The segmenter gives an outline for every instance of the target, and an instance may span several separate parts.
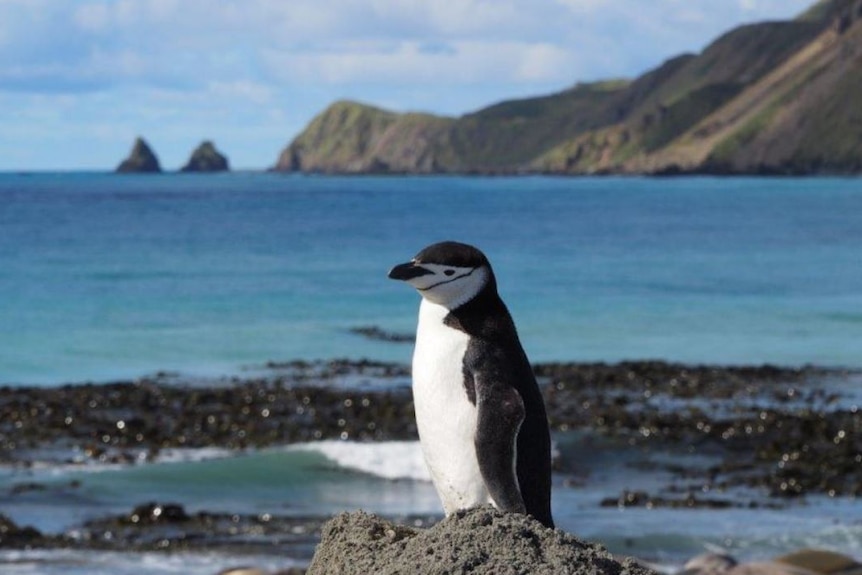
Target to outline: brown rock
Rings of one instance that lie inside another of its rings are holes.
[[[396,525],[375,516],[361,512],[340,514],[324,526],[322,539],[307,573],[311,575],[338,573],[342,575],[452,573],[558,575],[652,575],[653,572],[630,559],[619,561],[600,545],[585,542],[559,530],[550,530],[526,515],[500,512],[488,506],[455,513],[427,530]]]

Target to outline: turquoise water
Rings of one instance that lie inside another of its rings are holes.
[[[431,242],[451,238],[474,243],[488,253],[531,360],[611,360],[654,358],[688,362],[805,364],[862,367],[862,180],[852,179],[317,177],[256,173],[140,176],[81,174],[0,174],[0,384],[56,384],[136,377],[162,370],[202,376],[232,374],[271,360],[361,358],[408,362],[411,346],[371,341],[349,333],[352,327],[374,325],[396,333],[414,330],[418,297],[403,285],[386,279],[387,270]],[[147,465],[0,467],[0,510],[17,521],[60,533],[89,518],[122,513],[145,501],[180,502],[190,511],[324,515],[358,507],[383,513],[440,513],[431,483],[417,479],[417,461],[389,445],[343,445],[237,453],[201,450]],[[581,477],[555,476],[554,513],[561,528],[608,544],[612,550],[675,565],[706,549],[725,549],[742,558],[763,558],[805,546],[824,547],[860,556],[859,501],[809,498],[808,503],[777,510],[736,508],[720,511],[601,508],[599,502],[626,489],[657,490],[670,480],[659,472],[631,468],[618,450],[582,454]],[[158,555],[62,551],[0,552],[0,571],[12,573],[214,573],[236,561],[277,568],[291,557],[230,558],[217,554]],[[347,456],[360,450],[377,467],[357,473]],[[32,481],[48,488],[14,496],[8,486]],[[568,453],[567,437],[557,436],[558,448]]]
[[[387,269],[435,240],[456,239],[476,244],[489,254],[529,355],[534,361],[656,358],[691,362],[862,365],[862,182],[858,179],[784,179],[648,178],[310,177],[259,173],[137,176],[81,174],[0,174],[0,383],[42,384],[135,377],[163,369],[195,375],[221,375],[272,360],[348,357],[409,361],[409,346],[368,341],[348,331],[364,324],[407,333],[414,328],[417,296],[386,277]]]
[[[181,503],[190,513],[201,512],[322,516],[359,509],[382,514],[442,514],[432,483],[415,478],[413,468],[404,464],[404,449],[393,449],[390,444],[344,444],[336,450],[331,443],[311,444],[307,449],[283,448],[235,454],[191,451],[179,460],[135,466],[97,465],[0,469],[0,485],[36,482],[45,488],[16,496],[0,488],[0,510],[17,521],[53,533],[68,532],[89,518],[128,514],[134,505],[150,501]],[[862,524],[859,520],[860,504],[856,499],[815,497],[780,509],[737,507],[721,510],[657,509],[600,507],[601,499],[618,496],[623,490],[638,489],[655,493],[670,481],[667,471],[629,467],[633,452],[597,450],[579,461],[580,478],[557,474],[553,485],[553,509],[558,528],[604,544],[614,553],[631,555],[663,565],[679,567],[686,559],[708,550],[724,550],[743,560],[762,560],[802,548],[825,548],[862,558]],[[282,566],[306,560],[276,546],[272,552],[230,556],[188,552],[185,570],[175,568],[175,555],[150,556],[150,566],[137,565],[143,555],[134,553],[0,551],[0,572],[13,574],[126,573],[148,574],[181,573],[211,575],[230,565],[244,564]],[[368,472],[355,472],[345,455],[351,448],[364,450],[372,465]],[[570,438],[564,434],[556,437],[560,450],[567,451]],[[679,461],[690,466],[694,457],[708,461],[708,457],[694,454]],[[720,496],[732,500],[737,496],[731,491]],[[418,442],[412,446],[420,460]],[[741,493],[741,501],[752,494]]]

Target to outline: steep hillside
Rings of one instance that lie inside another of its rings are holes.
[[[540,156],[532,165],[539,171],[577,173],[633,172],[666,172],[680,170],[698,171],[705,157],[688,150],[675,149],[675,153],[668,153],[665,149],[694,126],[744,93],[788,59],[814,41],[826,26],[824,21],[769,22],[740,27],[720,37],[697,56],[688,58],[660,83],[641,104],[620,123],[581,134]]]
[[[652,154],[643,154],[621,167],[623,171],[693,171],[717,173],[848,173],[862,171],[862,111],[857,104],[862,100],[862,9],[851,22],[830,27],[775,69],[699,122],[664,148]]]
[[[354,102],[338,101],[313,119],[307,128],[282,152],[275,166],[275,170],[350,173],[381,172],[402,173],[505,171],[518,169],[549,147],[586,130],[612,121],[614,97],[624,90],[626,82],[604,82],[597,84],[584,84],[554,95],[500,103],[457,119],[415,113],[397,114]]]
[[[539,172],[570,174],[710,172],[715,173],[794,173],[862,171],[862,135],[858,102],[862,100],[862,0],[822,0],[793,21],[752,24],[731,30],[714,41],[702,53],[678,56],[636,79],[583,84],[552,95],[502,102],[454,119],[421,114],[399,114],[352,102],[337,102],[319,115],[281,154],[275,170],[353,173],[488,173]]]
[[[555,145],[584,131],[614,122],[618,115],[629,83],[620,81],[581,84],[569,90],[548,96],[500,103],[460,118],[453,123],[450,134],[452,152],[461,160],[466,171],[512,171],[526,168],[531,160]]]
[[[804,173],[845,173],[862,171],[862,53],[862,1],[852,23],[845,21],[827,32],[782,69],[777,70],[775,82],[763,82],[762,89],[769,90],[769,96],[745,115],[743,121],[713,148],[704,165],[709,171]],[[721,122],[723,118],[718,114],[710,122]]]
[[[276,165],[275,170],[294,171],[344,172],[431,171],[434,167],[430,149],[431,142],[436,139],[441,126],[448,124],[449,120],[429,116],[401,115],[353,102],[339,101],[317,116],[303,132],[280,156]],[[394,140],[400,142],[398,146],[393,145]]]

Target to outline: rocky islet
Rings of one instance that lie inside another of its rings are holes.
[[[160,173],[162,170],[158,158],[148,143],[141,137],[137,137],[128,156],[120,163],[116,169],[117,173]]]
[[[230,170],[228,157],[217,149],[213,141],[205,140],[193,150],[188,160],[179,171],[185,173],[197,173],[224,172]],[[157,156],[151,147],[144,138],[139,136],[135,141],[129,154],[116,168],[117,173],[159,173],[163,171]]]
[[[206,140],[199,145],[193,152],[187,163],[181,169],[182,172],[220,172],[229,171],[229,163],[227,157],[220,152],[212,141]]]

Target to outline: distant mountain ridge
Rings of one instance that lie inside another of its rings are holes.
[[[339,100],[321,113],[281,152],[274,170],[333,173],[449,173],[660,174],[685,173],[757,174],[862,173],[862,29],[862,0],[821,0],[795,20],[746,25],[727,32],[709,45],[702,53],[681,55],[634,79],[582,84],[552,95],[502,102],[457,118],[414,113],[396,113],[360,103]]]

